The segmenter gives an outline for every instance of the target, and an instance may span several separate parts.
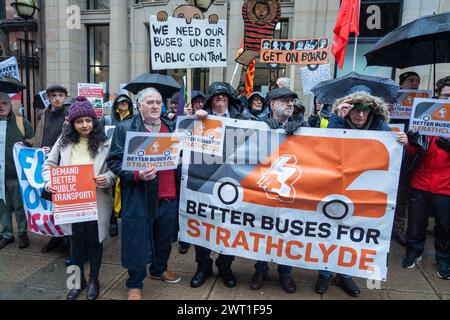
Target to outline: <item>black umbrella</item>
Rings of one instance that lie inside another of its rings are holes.
[[[181,87],[179,83],[174,79],[171,76],[159,74],[142,74],[139,76],[124,87],[124,89],[130,91],[135,94],[142,90],[146,88],[152,87],[156,89],[160,92],[162,96],[166,98],[172,96],[176,92],[180,91]]]
[[[7,94],[17,93],[23,91],[27,87],[24,85],[16,79],[10,76],[0,76],[0,92],[9,93]]]
[[[391,79],[371,76],[362,75],[352,71],[351,73],[339,78],[323,81],[318,84],[311,90],[320,103],[332,104],[336,100],[356,91],[370,91],[371,95],[379,97],[389,102],[396,102],[400,86]]]
[[[368,66],[385,66],[398,68],[402,69],[408,67],[431,64],[450,62],[450,12],[440,14],[425,16],[397,28],[386,35],[376,43],[372,49],[365,54]],[[435,69],[434,71],[434,83],[435,81]]]

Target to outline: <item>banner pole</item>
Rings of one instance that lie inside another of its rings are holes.
[[[353,65],[352,69],[353,73],[355,71],[356,63],[357,46],[358,40],[358,36],[356,36],[355,39],[354,49],[353,60]]]
[[[191,102],[192,92],[192,69],[187,69],[186,89],[187,101],[185,101],[185,105],[186,104],[189,102]]]

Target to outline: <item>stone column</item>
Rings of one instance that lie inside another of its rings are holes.
[[[110,0],[110,48],[109,63],[110,67],[109,80],[109,90],[110,94],[115,94],[119,93],[119,88],[121,83],[129,82],[129,42],[128,11],[128,6],[127,1],[119,0]]]

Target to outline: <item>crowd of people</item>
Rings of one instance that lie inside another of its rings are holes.
[[[132,100],[126,95],[120,95],[114,100],[111,113],[101,119],[97,117],[94,109],[85,97],[77,97],[68,104],[67,90],[62,85],[53,85],[46,90],[51,104],[40,114],[35,134],[30,122],[12,113],[10,97],[6,94],[0,93],[0,121],[7,121],[5,165],[6,201],[0,201],[0,250],[15,241],[12,228],[12,214],[16,216],[20,248],[24,249],[30,245],[12,152],[15,143],[42,149],[48,154],[42,173],[45,181],[45,190],[50,193],[56,192],[50,181],[50,168],[56,166],[90,164],[94,165],[98,207],[98,221],[71,224],[62,226],[73,235],[63,238],[52,238],[42,251],[61,250],[70,252],[66,263],[78,266],[81,271],[81,287],[69,291],[67,299],[75,299],[86,287],[88,300],[96,300],[100,291],[99,277],[101,266],[104,240],[108,235],[117,236],[119,231],[117,218],[121,217],[121,257],[123,266],[128,272],[127,287],[129,300],[142,300],[144,281],[147,276],[171,284],[178,283],[182,278],[168,267],[168,262],[178,229],[178,208],[180,192],[180,170],[158,171],[151,169],[133,172],[121,170],[127,131],[158,133],[174,132],[178,109],[178,93],[172,97],[170,106],[163,112],[164,97],[153,87],[140,91],[137,100],[138,111],[134,113]],[[383,99],[372,95],[370,88],[357,86],[331,105],[321,103],[315,99],[311,115],[306,120],[304,107],[296,93],[289,89],[289,79],[283,77],[267,95],[255,91],[248,97],[238,97],[235,90],[228,82],[213,82],[206,92],[194,91],[190,102],[184,107],[183,114],[194,115],[199,119],[215,116],[264,122],[268,129],[284,129],[289,136],[302,127],[389,131],[389,106]],[[400,243],[406,246],[406,253],[402,263],[404,268],[413,268],[423,253],[429,214],[433,216],[436,224],[434,233],[438,277],[450,281],[450,141],[444,137],[422,136],[417,132],[397,133],[397,141],[405,147],[393,236]],[[214,272],[210,249],[195,245],[196,272],[190,282],[192,288],[201,287]],[[215,262],[219,276],[227,288],[234,288],[237,282],[232,270],[234,256],[219,254]],[[269,264],[264,261],[257,261],[249,285],[252,290],[260,290],[269,271]],[[291,276],[292,266],[277,265],[280,286],[288,293],[296,292],[296,284]],[[338,274],[334,278],[337,285],[349,295],[355,297],[361,292],[350,275]],[[315,289],[320,294],[326,293],[333,278],[332,272],[323,270],[318,273]],[[400,75],[400,83],[403,89],[418,89],[421,80],[415,72]],[[450,76],[437,81],[437,98],[450,99]],[[116,126],[113,138],[107,139],[103,128],[108,125]],[[188,252],[189,244],[180,242],[178,250],[181,255]],[[90,262],[89,279],[85,279],[84,264]],[[202,174],[207,178],[214,169],[214,164]]]

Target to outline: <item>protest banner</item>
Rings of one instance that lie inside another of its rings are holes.
[[[125,150],[122,165],[122,170],[127,171],[137,171],[146,170],[150,168],[155,168],[160,171],[176,169],[179,162],[179,138],[177,134],[160,133],[156,134],[141,132],[127,132],[125,146]]]
[[[262,39],[261,44],[260,63],[279,64],[309,64],[313,65],[320,64],[326,64],[329,60],[329,53],[328,38],[308,38],[304,39]]]
[[[394,133],[395,132],[405,132],[405,124],[395,124],[389,123],[388,125]]]
[[[55,221],[56,225],[92,221],[98,220],[98,216],[96,194],[96,186],[94,180],[94,165],[89,165],[67,166],[53,167],[50,169],[51,183],[52,187],[56,189],[56,193],[52,193]]]
[[[390,110],[390,119],[410,119],[411,117],[412,110],[414,103],[415,98],[431,98],[433,93],[429,90],[399,90],[397,104],[395,104],[393,110]]]
[[[414,101],[414,106],[412,112],[410,123],[409,130],[418,131],[421,135],[440,136],[450,138],[450,104],[449,100],[415,98]]]
[[[188,24],[185,19],[169,17],[167,21],[158,21],[156,16],[152,15],[150,18],[150,32],[151,54],[152,69],[155,70],[223,67],[227,67],[227,32],[226,21],[220,19],[217,24],[211,24],[205,19],[194,19]]]
[[[78,95],[86,97],[93,106],[95,110],[97,116],[99,117],[103,116],[103,106],[104,88],[102,84],[79,83],[78,84]]]
[[[5,60],[1,62],[0,63],[0,76],[9,76],[21,81],[20,76],[20,74],[16,57],[12,57],[10,58]]]
[[[44,188],[44,180],[42,176],[42,167],[45,161],[45,154],[43,149],[28,148],[15,143],[13,153],[16,170],[20,186],[21,197],[28,225],[28,229],[33,233],[46,236],[59,237],[70,234],[64,232],[59,226],[55,225],[52,202],[41,198],[41,194]]]
[[[211,157],[183,151],[183,169],[181,187],[179,240],[208,248],[220,253],[308,269],[324,270],[385,281],[386,277],[391,232],[395,210],[397,190],[403,147],[396,140],[396,134],[391,132],[302,128],[290,137],[279,131],[268,131],[264,123],[228,119],[226,125],[226,140],[222,162],[209,162]]]
[[[180,137],[181,148],[184,150],[188,150],[205,153],[211,155],[221,155],[223,151],[223,147],[224,141],[223,141],[225,125],[223,117],[211,116],[204,120],[199,120],[194,116],[179,116],[177,118],[176,131]]]
[[[5,181],[5,149],[6,137],[7,121],[0,121],[0,200],[6,200],[5,193],[5,186],[6,188]]]

